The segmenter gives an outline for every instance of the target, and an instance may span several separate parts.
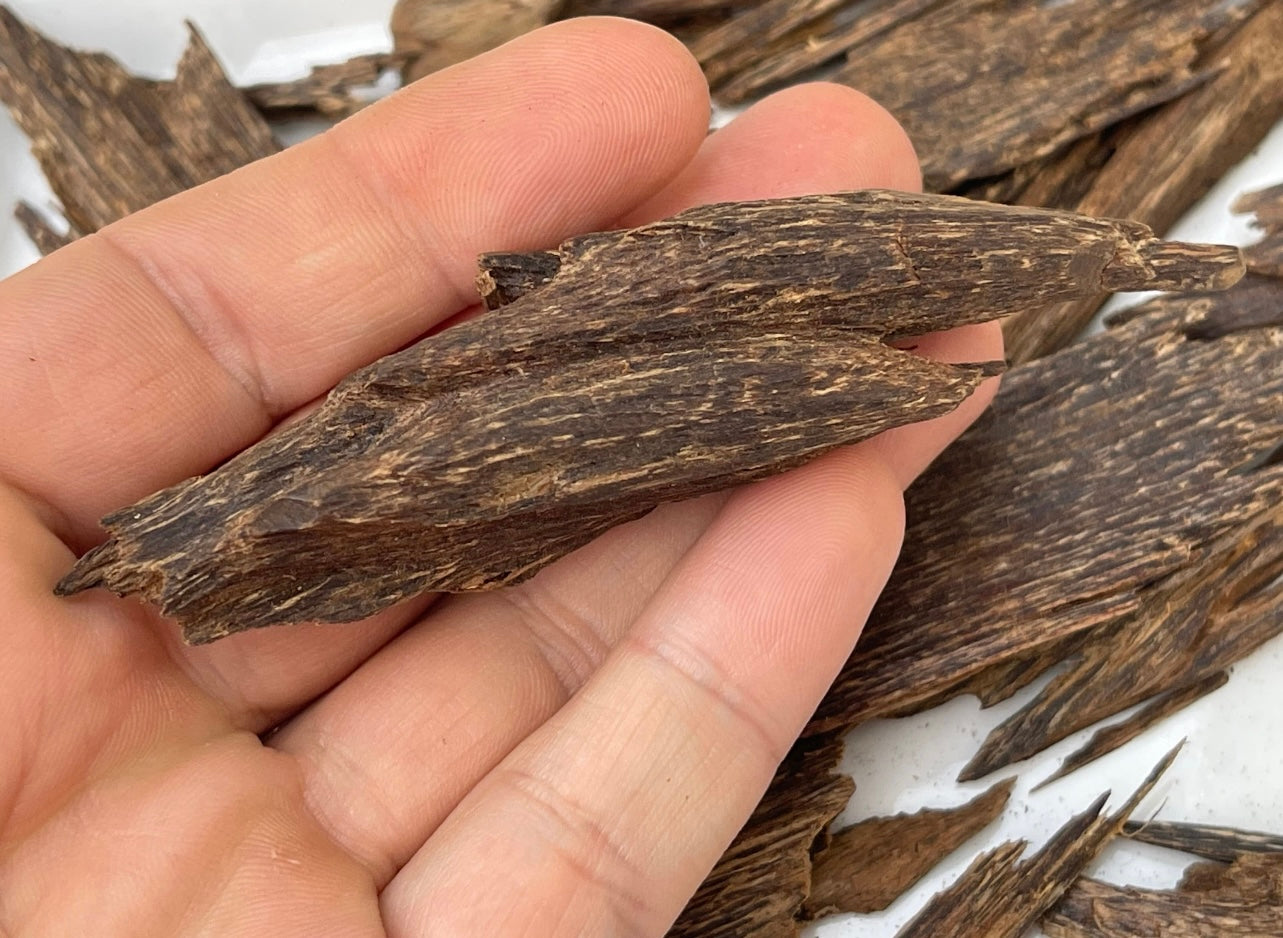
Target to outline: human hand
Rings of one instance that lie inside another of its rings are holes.
[[[260,437],[360,365],[400,347],[469,306],[477,253],[547,247],[575,233],[662,217],[695,203],[869,187],[914,188],[919,180],[911,148],[890,117],[855,92],[817,84],[779,93],[706,140],[707,93],[696,65],[663,33],[620,20],[563,22],[422,82],[321,137],[85,238],[0,285],[0,480],[0,598],[6,611],[0,674],[0,935],[662,935],[744,820],[853,645],[899,549],[903,488],[986,404],[992,385],[944,419],[899,429],[740,491],[656,509],[507,591],[409,602],[360,625],[278,627],[191,649],[150,608],[97,591],[63,600],[51,592],[108,511],[216,464]],[[919,353],[961,362],[999,358],[1001,337],[993,324],[922,338]]]

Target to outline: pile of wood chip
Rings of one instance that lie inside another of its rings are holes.
[[[1237,209],[1254,215],[1264,237],[1246,252],[1250,275],[1226,293],[1166,296],[1117,315],[1103,332],[1076,342],[1102,297],[1011,318],[1006,325],[1012,369],[990,411],[912,487],[904,555],[857,649],[754,815],[675,926],[674,936],[788,936],[829,912],[881,910],[1005,810],[1013,786],[1006,779],[961,808],[874,819],[830,833],[854,786],[838,769],[844,733],[872,718],[914,713],[967,693],[991,706],[1068,661],[1022,709],[994,730],[961,775],[981,779],[1140,703],[1134,716],[1102,729],[1053,776],[1073,772],[1225,683],[1229,667],[1283,630],[1283,186],[1243,197]],[[734,104],[816,74],[849,84],[883,102],[910,131],[932,190],[1141,221],[1163,233],[1283,116],[1283,3],[1256,0],[404,0],[393,15],[394,50],[324,67],[299,82],[236,89],[196,30],[172,82],[135,78],[104,54],[72,51],[36,33],[0,6],[0,94],[28,135],[66,215],[65,234],[25,204],[16,216],[45,253],[147,205],[279,150],[270,121],[303,109],[337,119],[368,102],[363,90],[391,69],[412,80],[562,16],[629,15],[670,28],[691,47],[719,100]],[[1050,936],[1283,935],[1283,841],[1278,836],[1127,820],[1175,752],[1121,809],[1106,815],[1103,798],[1072,819],[1032,857],[1016,842],[986,853],[902,931],[902,935],[1017,936],[1039,921]],[[1122,888],[1081,876],[1088,863],[1118,834],[1203,857],[1173,892]]]

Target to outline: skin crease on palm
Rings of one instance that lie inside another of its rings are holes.
[[[101,514],[219,462],[317,398],[342,376],[468,308],[477,253],[547,247],[575,233],[658,218],[701,202],[920,184],[912,147],[887,113],[853,90],[814,84],[777,93],[707,139],[708,93],[697,66],[672,38],[636,23],[600,19],[561,23],[418,83],[317,139],[140,213],[0,283],[0,597],[5,611],[0,680],[0,931],[8,936],[662,936],[745,819],[853,645],[900,548],[903,489],[992,398],[992,382],[952,416],[895,431],[734,493],[668,506],[609,533],[516,589],[406,604],[360,625],[283,627],[189,649],[145,606],[98,591],[58,600],[51,587],[99,533]],[[921,338],[918,353],[955,361],[999,358],[1002,339],[992,324]]]

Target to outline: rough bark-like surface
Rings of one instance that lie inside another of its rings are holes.
[[[1232,863],[1242,854],[1259,853],[1283,853],[1283,835],[1255,832],[1216,826],[1162,821],[1128,822],[1124,829],[1125,836],[1136,841],[1189,853],[1202,858],[1227,864]]]
[[[871,913],[888,907],[946,857],[1000,816],[1009,800],[1015,778],[998,783],[968,803],[951,809],[924,809],[916,813],[868,819],[834,834],[829,844],[814,856],[810,897],[806,905],[806,915],[815,918],[837,912]]]
[[[1047,155],[1070,142],[1188,91],[1204,78],[1195,68],[1201,43],[1261,1],[1245,0],[1229,5],[1212,0],[1118,0],[1110,3],[1082,0],[1048,4],[1019,0],[961,0],[857,48],[838,79],[871,95],[901,120],[916,146],[929,188],[947,189],[966,180],[996,176],[1020,164]]]
[[[207,45],[194,27],[174,81],[154,81],[133,77],[106,54],[73,52],[23,25],[8,9],[0,6],[0,95],[25,133],[73,229],[85,235],[152,203],[226,173],[279,149],[262,117],[230,83]]]
[[[818,839],[822,845],[828,825],[845,807],[855,788],[850,777],[835,771],[843,750],[840,739],[812,740],[796,746],[780,768],[773,783],[757,809],[671,929],[670,938],[796,938],[800,927],[799,916],[811,889],[811,856]]]
[[[1023,204],[1041,204],[1084,212],[1137,219],[1164,233],[1230,168],[1248,155],[1283,115],[1283,3],[1266,3],[1212,59],[1218,73],[1206,84],[1141,121],[1119,142],[1106,164],[1096,173],[1089,190],[1076,201],[1064,201],[1029,192],[1018,200]],[[1073,342],[1092,320],[1104,297],[1074,302],[1052,311],[1017,315],[1004,324],[1008,357],[1016,363],[1034,360]]]
[[[1168,754],[1117,814],[1101,816],[1107,795],[1062,827],[1035,855],[1020,863],[1026,842],[1008,842],[979,857],[953,885],[940,893],[896,935],[901,938],[1018,938],[1056,903],[1153,788],[1178,754],[1176,749]]]
[[[315,413],[252,448],[205,477],[182,483],[104,519],[112,538],[84,558],[58,588],[64,594],[95,586],[142,595],[182,622],[188,640],[205,641],[243,629],[286,622],[355,620],[422,591],[489,588],[519,581],[608,528],[666,501],[691,497],[783,471],[840,445],[954,409],[995,367],[939,364],[890,347],[884,340],[992,318],[1005,312],[1095,290],[1230,284],[1242,274],[1238,249],[1158,242],[1128,223],[978,204],[965,199],[874,191],[701,207],[641,228],[583,236],[561,245],[556,274],[501,308],[438,333],[347,378]],[[531,264],[545,271],[548,252],[538,252]]]
[[[1085,745],[1067,757],[1053,774],[1036,786],[1037,790],[1064,777],[1128,743],[1156,724],[1225,685],[1229,676],[1227,672],[1219,672],[1191,685],[1173,690],[1155,697],[1153,701],[1132,716],[1116,724],[1104,727],[1097,731]]]
[[[690,45],[691,51],[700,62],[717,98],[727,103],[739,103],[760,92],[821,65],[864,43],[889,31],[929,9],[940,6],[944,0],[889,0],[852,14],[857,5],[848,0],[772,0],[742,12],[706,32]]]
[[[270,117],[285,116],[292,112],[313,111],[332,119],[344,118],[372,102],[372,87],[389,69],[400,69],[405,63],[405,57],[394,53],[374,53],[355,57],[342,63],[313,67],[307,76],[293,81],[258,84],[245,88],[244,92],[258,109]]]
[[[972,780],[1035,754],[1071,734],[1149,698],[1209,680],[1283,631],[1283,589],[1267,586],[1283,572],[1283,508],[1271,507],[1192,553],[1191,565],[1141,593],[1136,611],[1112,635],[1083,647],[1068,670],[1056,676],[1030,703],[990,732],[979,752],[963,770],[959,779]],[[1250,462],[1234,469],[1250,474],[1260,467]],[[1272,448],[1263,451],[1266,462],[1277,452]],[[1161,711],[1146,715],[1158,719]]]
[[[1159,299],[1132,313],[1124,323],[1048,358],[1009,372],[991,409],[908,492],[909,523],[903,554],[857,648],[811,724],[814,731],[848,727],[929,699],[990,666],[1034,653],[1073,635],[1159,609],[1147,596],[1176,586],[1179,571],[1216,571],[1208,550],[1235,530],[1248,530],[1283,497],[1283,466],[1273,459],[1283,434],[1283,283],[1251,276],[1226,294]],[[1269,592],[1241,600],[1220,627],[1246,631],[1250,613],[1278,621],[1277,597]]]
[[[390,24],[395,52],[404,57],[403,75],[408,82],[487,51],[550,22],[559,10],[562,0],[398,0],[393,10]]]
[[[1048,938],[1259,938],[1276,938],[1283,933],[1283,855],[1257,855],[1240,856],[1230,867],[1196,868],[1176,890],[1169,891],[1119,887],[1091,879],[1081,879],[1041,924]]]

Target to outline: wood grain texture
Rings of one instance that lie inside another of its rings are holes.
[[[1122,138],[1111,143],[1108,161],[1092,175],[1091,186],[1076,201],[1053,199],[1034,191],[1020,197],[1021,204],[1042,204],[1096,214],[1134,218],[1161,232],[1167,231],[1228,170],[1248,155],[1283,115],[1283,3],[1265,3],[1213,56],[1208,67],[1218,70],[1208,83],[1143,119]],[[1082,333],[1104,300],[1103,296],[1074,302],[1039,315],[1020,314],[1003,323],[1008,357],[1015,363],[1030,361],[1066,346]]]
[[[243,90],[251,101],[268,119],[287,117],[297,112],[315,112],[327,118],[338,119],[348,116],[372,102],[374,85],[390,70],[399,70],[405,66],[408,55],[395,53],[374,53],[354,57],[344,62],[313,67],[305,77],[292,81],[255,84]]]
[[[1151,697],[1206,682],[1283,631],[1283,591],[1270,585],[1283,571],[1283,508],[1272,506],[1191,553],[1189,565],[1140,592],[1136,607],[1111,635],[1084,645],[1066,671],[1056,675],[1030,702],[990,732],[979,752],[960,773],[960,779],[972,780],[1035,754],[1067,736]],[[1230,469],[1249,475],[1267,466],[1250,463]],[[1267,461],[1275,450],[1263,451]]]
[[[556,274],[508,303],[375,363],[343,381],[317,411],[207,475],[181,484],[103,519],[112,538],[83,558],[58,587],[63,595],[96,586],[142,595],[179,620],[189,641],[206,641],[243,629],[285,622],[355,620],[422,591],[489,588],[519,581],[610,527],[664,502],[698,495],[786,470],[839,445],[952,410],[996,367],[938,364],[892,348],[884,340],[968,323],[1099,289],[1225,285],[1242,275],[1238,249],[1159,242],[1129,223],[979,204],[966,199],[874,192],[707,206],[641,228],[582,236],[560,246]],[[531,263],[548,270],[548,252],[537,252]]]
[[[1196,68],[1201,43],[1260,4],[1260,0],[1245,0],[1227,5],[1216,0],[1119,0],[1111,3],[1083,0],[1046,4],[1023,0],[958,0],[855,49],[836,78],[874,97],[902,122],[916,146],[929,188],[945,190],[966,180],[994,176],[1190,90],[1206,78]]]
[[[796,938],[801,926],[799,919],[811,888],[813,849],[825,843],[827,827],[845,807],[855,787],[849,776],[835,771],[842,754],[842,740],[832,737],[798,744],[783,763],[761,803],[674,925],[668,938]]]
[[[1070,820],[1032,858],[1019,862],[1027,843],[1010,841],[978,857],[954,884],[934,897],[923,910],[898,933],[896,938],[1019,938],[1058,901],[1152,789],[1177,756],[1178,749],[1169,753],[1115,815],[1101,815],[1108,795],[1103,796],[1081,814]]]
[[[550,22],[559,10],[562,0],[398,0],[391,14],[390,27],[394,42],[394,51],[404,58],[403,74],[407,83],[487,51]]]
[[[839,831],[813,859],[811,892],[804,911],[807,917],[816,918],[837,912],[869,913],[884,910],[949,855],[999,817],[1008,803],[1016,779],[1001,781],[963,806],[946,809],[924,809],[915,813],[868,819]]]
[[[1120,748],[1166,718],[1224,686],[1228,682],[1229,674],[1223,670],[1195,683],[1160,694],[1134,715],[1115,724],[1103,727],[1095,732],[1088,742],[1067,757],[1052,775],[1034,787],[1036,791],[1072,773],[1111,752]]]
[[[73,230],[85,235],[148,205],[278,151],[278,146],[263,118],[230,83],[207,44],[194,27],[174,81],[154,81],[132,77],[115,61],[104,54],[75,52],[49,40],[24,25],[6,8],[0,5],[0,95],[27,136]]]
[[[1227,864],[1232,863],[1242,854],[1259,853],[1283,853],[1283,835],[1256,832],[1219,826],[1165,821],[1135,821],[1125,824],[1124,835],[1130,839],[1140,842],[1193,854],[1204,859]]]
[[[1115,886],[1088,878],[1080,880],[1041,924],[1047,938],[1259,938],[1276,938],[1283,933],[1283,856],[1245,855],[1231,865],[1183,882],[1177,890],[1166,891]]]
[[[871,717],[902,710],[1001,662],[1017,659],[1096,627],[1117,624],[1145,609],[1147,592],[1176,586],[1175,573],[1197,569],[1217,542],[1253,526],[1283,496],[1283,467],[1271,459],[1283,438],[1283,283],[1251,276],[1224,294],[1161,298],[1136,309],[1121,325],[1008,374],[993,405],[977,424],[944,454],[907,494],[909,521],[903,554],[855,652],[811,723],[815,732],[853,726]],[[1277,620],[1276,595],[1245,598],[1226,617],[1258,613]]]

